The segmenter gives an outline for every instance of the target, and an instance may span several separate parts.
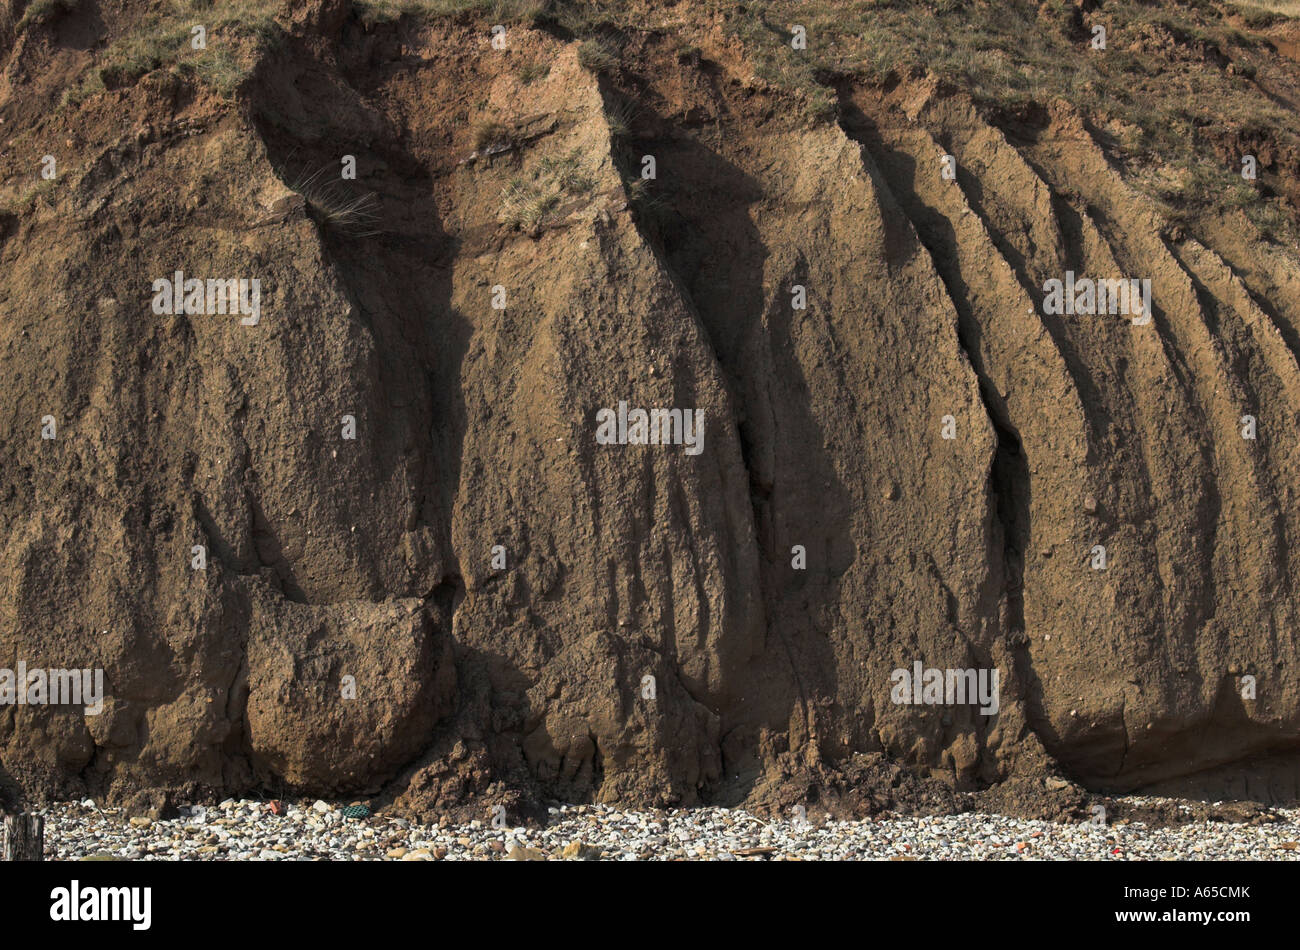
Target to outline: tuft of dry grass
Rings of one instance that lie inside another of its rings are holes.
[[[549,65],[533,62],[521,67],[517,72],[517,76],[522,85],[529,85],[538,80],[545,78],[549,73],[550,69]]]
[[[545,10],[545,0],[357,0],[354,4],[360,18],[367,26],[398,21],[404,17],[419,21],[427,21],[464,16],[479,16],[501,24],[533,20]]]
[[[588,194],[595,187],[595,179],[587,166],[587,157],[579,150],[574,150],[565,155],[557,157],[547,156],[538,161],[528,174],[514,177],[507,184],[502,194],[502,205],[498,220],[510,226],[534,233],[546,223],[565,198],[575,198]]]
[[[383,232],[377,227],[379,202],[373,193],[354,194],[348,183],[337,177],[337,168],[326,166],[308,174],[288,178],[281,172],[277,172],[292,191],[302,196],[307,203],[310,216],[323,226],[353,237],[372,236]]]
[[[555,182],[546,182],[539,185],[521,178],[514,178],[507,186],[503,193],[501,219],[506,223],[527,231],[534,231],[542,225],[551,211],[559,204],[562,195]]]
[[[578,58],[580,65],[592,72],[598,74],[608,73],[614,70],[619,64],[619,55],[608,43],[600,39],[593,38],[582,41],[578,48]]]
[[[631,128],[638,112],[638,108],[635,102],[629,99],[618,99],[606,106],[605,113],[611,137],[616,140],[627,138],[631,133]]]
[[[1239,0],[1233,5],[1239,8],[1253,8],[1286,18],[1300,17],[1300,0]]]
[[[508,148],[514,145],[513,137],[511,129],[503,123],[496,121],[485,121],[478,124],[474,130],[473,142],[475,150],[482,151],[494,147],[503,147]]]

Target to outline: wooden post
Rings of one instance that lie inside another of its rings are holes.
[[[24,814],[4,816],[4,838],[3,861],[43,861],[43,817]]]

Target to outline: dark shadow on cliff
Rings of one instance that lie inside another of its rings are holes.
[[[336,122],[346,109],[359,109],[365,94],[338,84],[339,67],[316,62],[304,49],[284,50],[253,89],[252,117],[272,162],[294,181],[309,178],[321,169],[338,178],[342,155],[356,156],[356,179],[330,183],[330,201],[340,192],[363,204],[360,216],[348,219],[330,215],[331,208],[309,210],[357,318],[373,338],[382,393],[375,393],[373,403],[381,409],[378,458],[381,475],[414,457],[420,472],[412,490],[419,493],[415,527],[424,522],[433,530],[438,558],[445,562],[444,581],[459,574],[452,551],[450,531],[466,416],[460,385],[462,363],[472,331],[470,323],[451,306],[451,267],[458,245],[443,229],[429,168],[392,128],[373,142],[353,131],[359,123]],[[312,87],[337,89],[337,97],[303,96],[297,103],[309,113],[295,118],[271,100],[312,70],[330,75]],[[386,596],[437,596],[437,606],[447,609],[459,598],[439,588],[432,590],[385,589]]]
[[[757,746],[757,729],[786,730],[796,707],[811,730],[810,706],[834,694],[836,660],[826,627],[835,621],[821,609],[838,601],[839,578],[855,558],[850,499],[824,446],[822,428],[812,409],[810,389],[794,350],[790,300],[783,288],[767,301],[764,277],[769,254],[750,210],[764,198],[762,184],[713,148],[706,134],[693,135],[643,101],[638,101],[629,139],[615,154],[626,181],[639,180],[642,154],[653,154],[662,173],[656,181],[642,183],[633,203],[639,228],[658,253],[704,329],[737,409],[736,423],[757,537],[760,587],[766,620],[766,647],[743,675],[743,697],[735,708],[721,710],[724,779],[707,799],[721,803],[741,801],[761,780],[764,767]],[[798,543],[807,549],[807,570],[793,569],[791,548]],[[781,278],[791,285],[804,279],[807,264],[801,255],[794,272]],[[812,294],[807,319],[831,319]]]
[[[989,376],[983,352],[983,328],[972,304],[971,290],[961,267],[957,234],[951,222],[940,210],[929,207],[913,185],[919,172],[912,156],[887,144],[873,121],[859,109],[848,95],[840,96],[841,124],[847,135],[863,145],[928,254],[956,312],[958,341],[976,375],[982,404],[996,434],[996,452],[988,475],[994,505],[995,527],[990,554],[989,577],[977,609],[987,628],[999,631],[1016,649],[1019,668],[1011,673],[1025,683],[1026,691],[1032,695],[1036,681],[1026,649],[1023,601],[1023,558],[1030,541],[1030,511],[1031,489],[1028,462],[1018,430],[1012,420],[1004,397]],[[973,642],[973,659],[985,667],[994,665],[989,643]],[[1031,724],[1037,728],[1032,700],[1029,704]],[[978,715],[974,719],[981,731],[987,724]]]

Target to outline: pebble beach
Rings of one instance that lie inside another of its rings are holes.
[[[1260,825],[1200,822],[1157,828],[1137,822],[1108,825],[1024,820],[978,813],[936,817],[886,816],[857,821],[837,821],[809,811],[806,820],[761,818],[742,809],[708,808],[655,812],[622,811],[598,804],[552,807],[546,826],[494,828],[491,820],[425,825],[369,813],[365,806],[319,801],[279,802],[228,800],[217,805],[181,807],[179,817],[163,820],[133,817],[87,800],[52,805],[37,812],[45,817],[46,860],[333,860],[463,861],[468,860],[1065,860],[1300,860],[1300,809],[1274,809],[1278,821]]]

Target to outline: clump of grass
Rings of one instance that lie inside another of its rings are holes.
[[[239,87],[248,76],[250,71],[233,53],[223,48],[210,51],[211,55],[200,58],[192,62],[181,62],[177,68],[183,74],[192,74],[201,82],[227,98],[233,97]]]
[[[547,216],[560,202],[561,194],[554,182],[546,182],[541,185],[516,177],[507,186],[503,194],[502,218],[507,224],[529,231],[536,231],[545,221]]]
[[[557,159],[549,156],[542,158],[538,165],[539,175],[556,182],[561,189],[570,194],[580,194],[588,192],[594,187],[594,180],[582,166],[580,153],[576,150],[561,158]]]
[[[1283,10],[1289,9],[1289,16],[1300,14],[1300,5],[1291,0],[1271,3],[1265,2],[1233,4],[1229,7],[1241,17],[1249,29],[1265,29],[1285,21],[1289,17]]]
[[[629,203],[642,212],[646,212],[660,207],[663,203],[662,199],[654,192],[652,181],[640,177],[624,178],[623,183]]]
[[[1264,198],[1254,185],[1242,179],[1236,169],[1198,162],[1187,167],[1171,168],[1164,181],[1153,187],[1157,198],[1168,220],[1189,232],[1194,232],[1198,221],[1236,211],[1243,212],[1266,240],[1295,240],[1296,223],[1281,201]]]
[[[657,235],[661,238],[679,229],[683,223],[681,219],[674,211],[671,204],[660,191],[661,183],[644,179],[637,175],[625,174],[622,179],[628,204],[634,213],[638,222],[651,233]]]
[[[514,145],[511,129],[499,121],[486,121],[478,124],[474,130],[474,149],[481,151],[494,147],[504,147],[508,148]]]
[[[1171,169],[1168,178],[1158,186],[1159,197],[1167,203],[1185,213],[1202,210],[1215,202],[1215,192],[1225,192],[1229,188],[1235,189],[1235,185],[1227,180],[1227,173],[1199,163],[1188,168]]]
[[[1230,174],[1229,181],[1222,199],[1223,204],[1228,207],[1244,208],[1259,202],[1260,196],[1256,188],[1236,174]]]
[[[354,237],[364,237],[382,233],[377,226],[379,202],[373,193],[353,194],[343,180],[337,177],[337,170],[332,166],[326,166],[309,174],[296,176],[291,180],[281,177],[292,191],[302,196],[308,206],[310,216],[323,226]]]
[[[838,112],[838,99],[834,90],[824,85],[818,85],[807,92],[806,111],[809,117],[817,121],[828,121],[834,118]]]
[[[532,16],[532,25],[538,28],[550,28],[573,37],[593,37],[618,26],[618,17],[631,11],[597,0],[555,0],[542,3],[541,9]]]
[[[0,211],[19,217],[29,214],[34,210],[38,201],[43,201],[47,204],[52,204],[52,193],[57,183],[55,179],[46,179],[42,178],[25,188],[13,199],[0,205]]]
[[[1294,243],[1297,238],[1297,225],[1295,219],[1280,203],[1273,201],[1259,201],[1246,207],[1244,212],[1265,239],[1276,242]]]
[[[255,0],[176,0],[170,6],[145,16],[132,32],[113,42],[99,57],[94,77],[85,77],[75,90],[64,94],[63,101],[74,105],[102,88],[121,88],[156,70],[169,67],[225,95],[231,95],[249,74],[261,54],[277,49],[284,38],[270,11]],[[206,32],[206,49],[193,49],[192,27],[202,25]]]
[[[632,100],[620,99],[606,107],[606,117],[612,139],[624,139],[630,136],[632,123],[635,119],[638,111],[636,104]]]
[[[82,0],[35,0],[28,6],[16,27],[16,32],[22,32],[34,26],[51,21],[62,15],[74,11],[80,4]]]
[[[529,174],[513,177],[503,191],[501,212],[498,218],[505,224],[534,233],[545,224],[566,197],[580,197],[589,193],[595,185],[595,180],[586,167],[584,152],[575,149],[565,155],[556,157],[547,156],[538,161]]]
[[[619,57],[616,51],[611,48],[609,44],[600,39],[591,38],[583,41],[578,48],[578,59],[581,66],[594,73],[599,74],[611,72],[619,63]]]
[[[105,87],[102,79],[99,70],[90,70],[79,82],[64,89],[60,99],[60,107],[77,106],[87,99],[104,91]]]
[[[522,66],[517,72],[517,76],[523,85],[529,85],[538,80],[546,77],[549,73],[550,69],[549,65],[534,62]]]
[[[429,21],[468,15],[482,16],[500,24],[522,21],[530,21],[541,13],[545,6],[544,0],[356,0],[354,6],[365,26],[394,22],[406,17],[420,21]]]

